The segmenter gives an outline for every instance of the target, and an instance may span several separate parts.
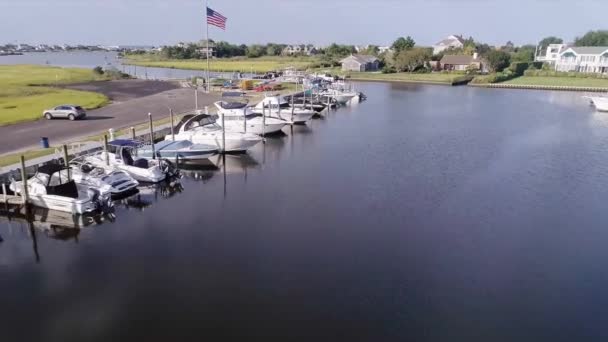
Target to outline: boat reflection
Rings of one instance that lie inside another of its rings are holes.
[[[184,191],[184,188],[178,178],[172,180],[155,184],[140,185],[138,193],[132,196],[114,202],[115,206],[124,208],[128,210],[130,209],[143,210],[150,207],[160,199],[168,199]]]
[[[95,214],[75,215],[70,213],[46,209],[32,206],[27,209],[23,206],[6,206],[0,210],[0,221],[6,221],[12,234],[13,224],[18,224],[20,229],[25,229],[32,242],[32,248],[37,264],[41,260],[38,248],[38,236],[37,232],[41,232],[45,236],[50,239],[61,241],[73,241],[78,242],[78,236],[84,228],[96,226],[101,224],[107,221],[112,222],[116,221],[113,213],[102,214],[100,213]]]

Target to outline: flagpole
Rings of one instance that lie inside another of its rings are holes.
[[[208,1],[206,1],[206,11],[205,9],[206,17],[206,41],[207,61],[207,81],[206,83],[207,89],[206,89],[209,94],[210,90],[210,61],[209,40],[209,33],[208,12]]]

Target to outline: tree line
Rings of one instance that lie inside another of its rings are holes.
[[[422,72],[431,71],[431,61],[439,61],[446,55],[472,55],[476,53],[485,60],[491,71],[500,72],[514,62],[526,63],[533,62],[536,53],[544,55],[549,44],[563,44],[563,39],[553,36],[545,37],[536,45],[515,46],[510,40],[505,45],[497,47],[477,41],[472,36],[464,39],[462,48],[452,48],[435,55],[431,48],[417,46],[413,38],[408,36],[397,38],[391,45],[389,50],[380,52],[380,47],[376,45],[369,45],[364,49],[357,50],[354,45],[345,45],[334,43],[326,47],[315,49],[315,53],[321,57],[315,66],[324,67],[337,66],[342,58],[354,53],[373,55],[378,57],[385,72]],[[214,50],[214,56],[219,58],[242,57],[256,58],[266,56],[281,56],[288,45],[275,43],[244,45],[233,44],[223,41],[209,41]],[[205,42],[163,47],[160,53],[161,57],[171,59],[197,59],[206,57]],[[608,46],[608,30],[588,31],[582,36],[575,38],[574,46]]]

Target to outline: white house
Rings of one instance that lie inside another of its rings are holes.
[[[448,37],[433,45],[433,54],[436,55],[448,49],[453,48],[455,49],[464,47],[464,39],[461,37],[463,36],[453,35],[448,36]]]
[[[592,73],[608,73],[608,47],[570,47],[559,53],[559,58],[555,63],[555,70],[563,72],[571,72],[569,71]]]
[[[549,44],[546,49],[545,55],[538,55],[535,57],[535,61],[548,63],[554,67],[556,63],[560,58],[560,54],[568,48],[568,44]],[[542,45],[541,48],[542,51]]]

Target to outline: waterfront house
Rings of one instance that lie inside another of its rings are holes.
[[[433,54],[435,55],[439,54],[444,51],[450,49],[456,49],[464,47],[464,40],[462,36],[456,35],[450,35],[444,39],[434,45],[433,46]]]
[[[555,66],[556,62],[560,59],[560,54],[568,48],[568,44],[549,44],[546,48],[544,56],[543,54],[535,56],[535,61],[547,63],[551,65],[551,66]],[[543,47],[541,45],[540,50],[542,51]]]
[[[608,47],[604,46],[605,47],[569,47],[559,53],[559,57],[555,62],[555,70],[562,72],[573,72],[596,73],[608,73]]]
[[[342,71],[377,71],[379,68],[379,60],[377,57],[369,55],[352,55],[347,57],[340,61],[342,65]]]
[[[484,72],[488,72],[487,63],[483,59],[479,57],[477,53],[472,54],[474,55],[445,55],[439,63],[439,67],[441,70],[452,71],[465,71],[473,68],[479,71]]]

